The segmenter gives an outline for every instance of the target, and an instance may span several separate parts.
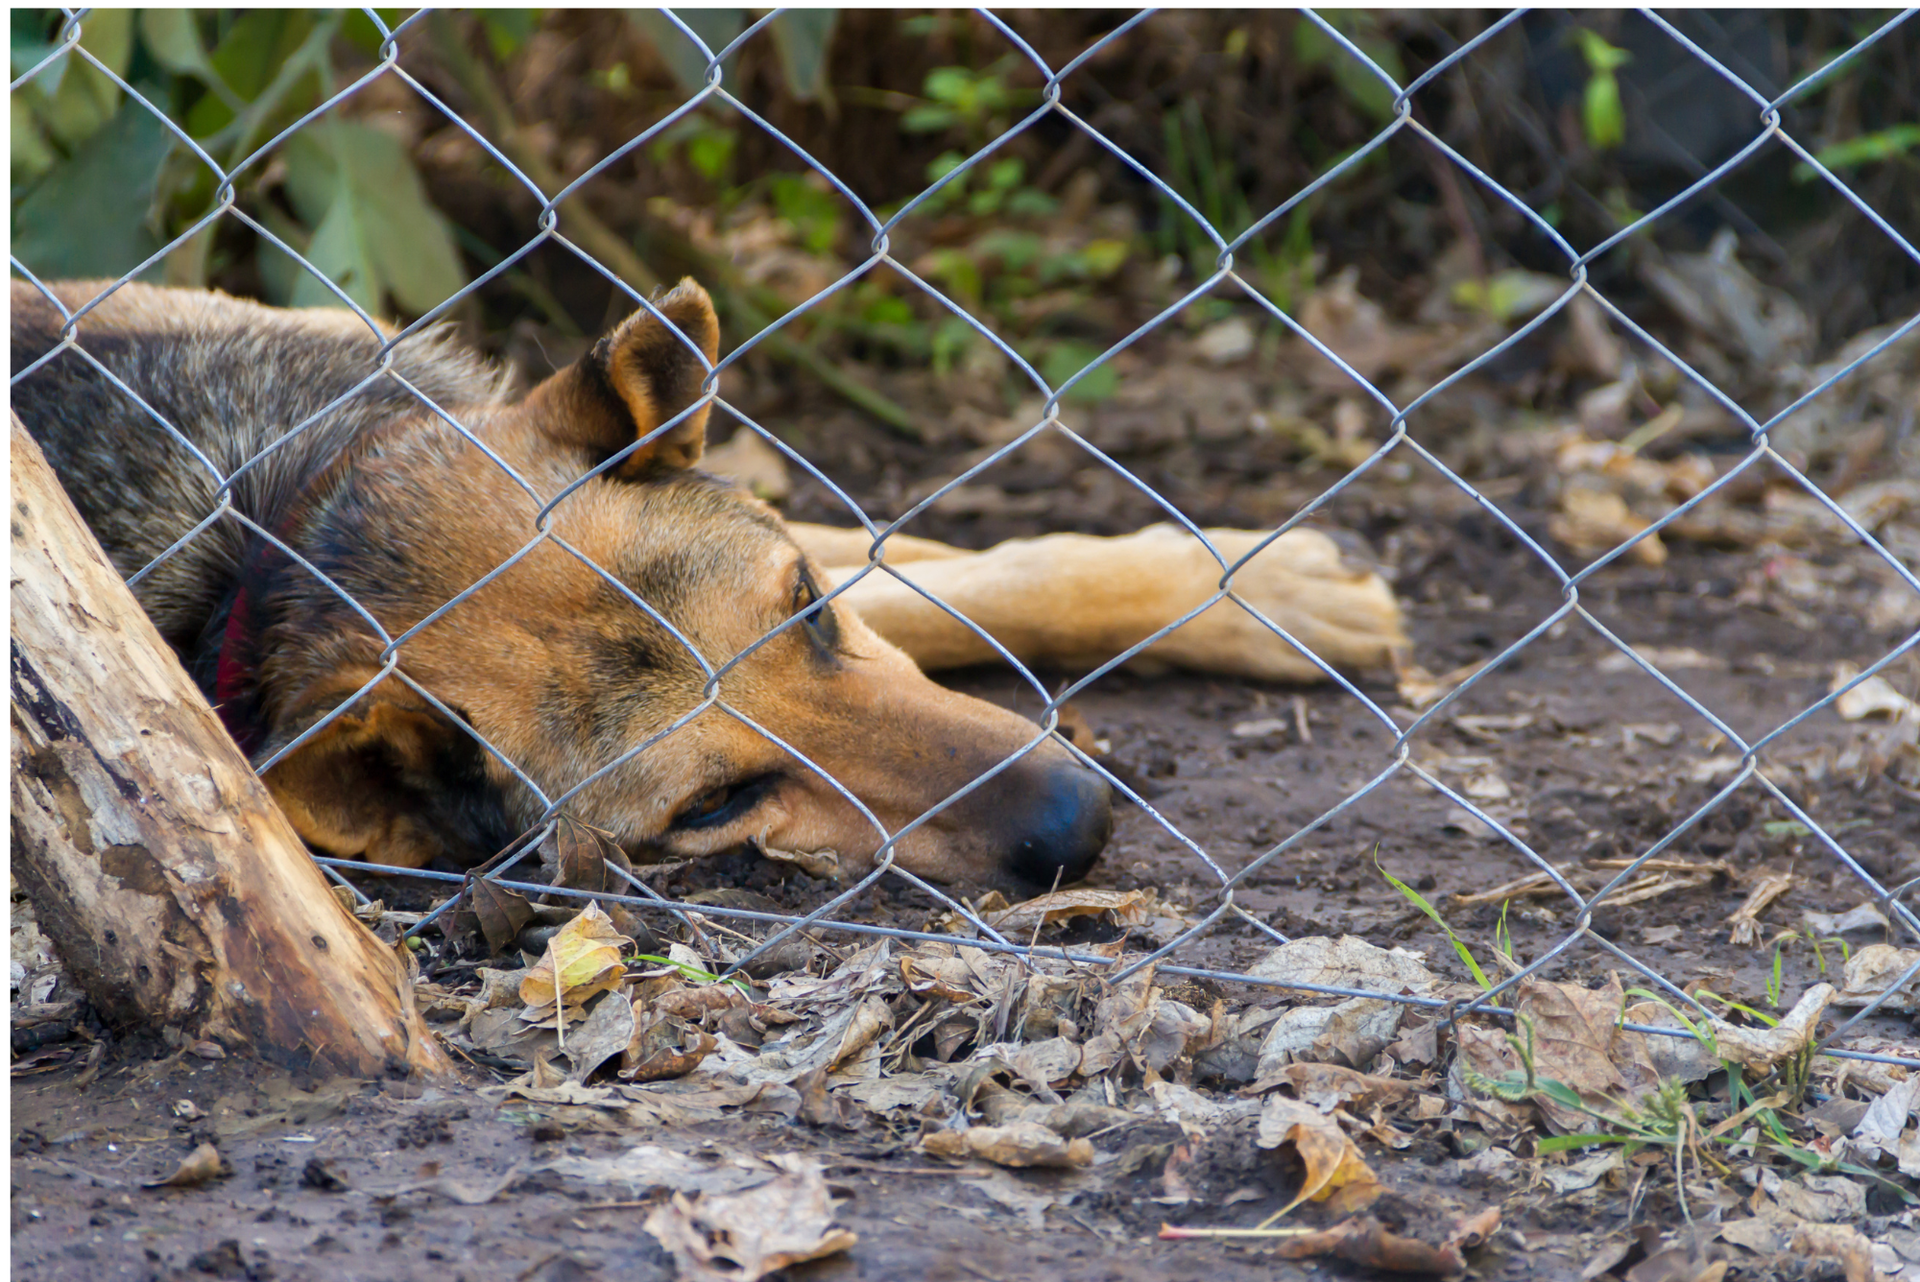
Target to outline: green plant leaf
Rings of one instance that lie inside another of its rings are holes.
[[[109,76],[83,59],[67,56],[57,65],[42,72],[32,84],[39,87],[36,114],[54,141],[70,153],[113,119],[121,101],[121,90]],[[90,10],[82,21],[80,45],[116,74],[124,76],[131,59],[133,36],[132,10]]]
[[[379,30],[363,9],[351,9],[341,15],[341,34],[371,56],[377,56],[383,40]],[[377,14],[390,32],[399,22],[406,11],[395,8],[376,8],[373,12]],[[538,11],[513,11],[537,13]]]
[[[370,237],[362,221],[360,203],[344,190],[328,207],[315,230],[303,255],[307,262],[335,284],[364,311],[378,315],[383,284],[370,254]],[[295,279],[289,304],[296,307],[340,306],[339,298],[308,271],[302,270]]]
[[[1583,102],[1583,123],[1588,143],[1597,150],[1606,150],[1617,147],[1624,141],[1624,115],[1617,78],[1610,72],[1596,72],[1587,80]]]
[[[1625,50],[1613,45],[1597,32],[1584,28],[1578,28],[1574,33],[1589,70],[1595,73],[1605,73],[1613,71],[1631,61],[1631,55]]]
[[[11,78],[17,78],[37,65],[57,48],[60,15],[52,11],[14,8],[10,16],[10,56]],[[43,92],[51,94],[64,70],[64,58],[42,71],[33,83]]]
[[[147,223],[160,174],[175,141],[158,118],[139,107],[122,111],[85,141],[67,160],[52,167],[15,208],[11,221],[13,253],[31,270],[43,277],[117,277],[136,266],[160,247]]]
[[[537,28],[540,14],[540,10],[523,8],[504,8],[481,10],[481,21],[491,50],[496,60],[504,63],[529,39]],[[390,27],[393,20],[387,19]]]
[[[1831,171],[1842,171],[1873,163],[1880,163],[1902,156],[1920,146],[1920,124],[1905,123],[1823,147],[1814,154],[1820,164]],[[1798,182],[1811,182],[1819,176],[1814,167],[1801,161],[1795,165],[1791,176]]]
[[[10,102],[10,125],[11,145],[10,168],[13,191],[23,191],[61,160],[36,117],[34,107],[25,93],[15,92]]]
[[[1437,925],[1441,929],[1476,981],[1484,991],[1493,987],[1466,944],[1460,940],[1434,906],[1430,903],[1415,889],[1384,869],[1375,858],[1376,868],[1387,881],[1405,898]]]
[[[251,103],[262,96],[314,29],[311,13],[298,10],[253,9],[239,16],[210,56],[212,68],[240,102]],[[202,141],[228,127],[239,114],[231,104],[212,94],[195,103],[186,116],[188,132]]]
[[[738,138],[737,131],[722,126],[696,132],[688,138],[685,145],[687,160],[710,182],[721,182],[728,171],[737,148]]]
[[[1565,1108],[1591,1113],[1593,1109],[1574,1088],[1556,1079],[1536,1076],[1535,1085],[1537,1092],[1557,1104]]]
[[[1582,1133],[1545,1137],[1536,1140],[1535,1151],[1537,1155],[1544,1156],[1602,1144],[1622,1144],[1634,1142],[1637,1137],[1613,1133]]]
[[[905,132],[914,133],[936,132],[947,129],[959,123],[960,117],[952,108],[938,104],[922,104],[908,109],[901,117],[900,125]]]
[[[626,14],[634,27],[660,56],[682,89],[690,93],[704,87],[706,80],[706,57],[691,40],[662,13],[656,10],[628,9]],[[744,8],[686,8],[675,10],[675,15],[716,54],[744,30],[750,16]],[[737,53],[721,65],[726,81],[733,81],[738,58]]]
[[[148,8],[139,11],[139,32],[147,51],[168,71],[225,87],[201,40],[194,14],[191,10],[174,8]]]
[[[1043,358],[1040,369],[1043,378],[1056,390],[1103,354],[1102,349],[1072,340],[1063,340],[1052,345]],[[1093,370],[1065,392],[1065,399],[1071,402],[1095,403],[1110,398],[1118,389],[1118,372],[1110,361]]]
[[[827,72],[830,47],[839,11],[829,8],[784,10],[771,25],[771,32],[787,87],[792,96],[801,101],[821,100],[831,105],[832,97]]]
[[[457,292],[467,281],[447,222],[429,201],[419,175],[399,141],[380,130],[352,121],[326,120],[299,132],[286,144],[287,190],[297,212],[315,230],[306,257],[365,309],[377,313],[388,295],[404,310],[417,314],[429,312]],[[296,285],[292,299],[296,305],[337,304],[339,300],[310,276]]]
[[[840,234],[843,203],[837,193],[821,189],[813,184],[819,180],[812,175],[776,174],[769,179],[769,186],[776,212],[798,233],[803,247],[811,253],[824,254],[831,251]]]

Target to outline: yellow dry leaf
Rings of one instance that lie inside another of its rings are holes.
[[[606,913],[593,903],[555,934],[539,963],[527,971],[518,988],[520,1000],[531,1008],[556,1003],[556,974],[559,999],[568,1005],[579,1005],[598,993],[616,988],[624,977],[623,952],[634,949],[634,941],[616,931]]]
[[[1357,1148],[1334,1118],[1305,1103],[1279,1096],[1268,1096],[1262,1107],[1257,1142],[1263,1148],[1292,1147],[1306,1171],[1299,1194],[1279,1214],[1283,1214],[1305,1201],[1328,1201],[1337,1213],[1351,1214],[1372,1203],[1384,1190]]]
[[[979,1158],[1000,1166],[1071,1168],[1089,1166],[1095,1155],[1093,1145],[1085,1138],[1066,1139],[1039,1123],[1016,1122],[1002,1126],[976,1126],[963,1131],[933,1131],[922,1138],[922,1148],[931,1155],[956,1160]]]

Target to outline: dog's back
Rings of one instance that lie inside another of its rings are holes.
[[[233,507],[268,530],[276,530],[290,504],[371,430],[428,411],[394,374],[443,409],[499,403],[504,391],[502,376],[440,328],[396,345],[388,374],[380,372],[380,340],[353,314],[337,309],[279,310],[225,296],[128,284],[79,321],[79,352],[61,352],[13,387],[12,404],[123,576],[137,573],[216,509],[223,480],[239,474],[232,487]],[[239,521],[217,520],[136,585],[137,596],[164,636],[185,655],[204,650],[253,536]],[[45,357],[58,343],[65,319],[37,288],[16,278],[11,293],[12,372]],[[70,282],[52,287],[69,312],[86,305],[110,282]]]

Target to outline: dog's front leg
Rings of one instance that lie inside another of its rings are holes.
[[[909,561],[870,571],[843,598],[883,637],[900,646],[926,670],[993,661],[996,651],[974,631],[915,590],[915,585],[976,624],[1022,662],[1085,668],[1104,662],[1203,605],[1218,592],[1222,567],[1199,541],[1178,527],[1161,524],[1128,536],[1109,538],[1064,534],[1010,541],[980,553]],[[1332,666],[1350,670],[1383,667],[1406,642],[1400,610],[1386,582],[1371,569],[1350,564],[1327,535],[1305,529],[1287,532],[1232,575],[1233,592]],[[1233,675],[1278,680],[1318,680],[1322,669],[1230,598],[1218,602],[1142,652],[1147,661]],[[1258,546],[1261,534],[1209,529],[1208,536],[1230,567]],[[836,583],[850,580],[859,567],[841,565],[826,571]]]

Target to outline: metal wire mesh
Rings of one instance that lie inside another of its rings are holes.
[[[382,39],[376,66],[226,169],[177,124],[79,43],[88,13],[69,10],[55,51],[12,83],[16,92],[63,56],[88,62],[210,170],[218,183],[212,209],[114,285],[134,280],[219,219],[235,219],[302,265],[378,339],[380,356],[354,389],[287,433],[278,449],[344,401],[385,379],[404,388],[511,476],[513,469],[476,434],[406,381],[393,364],[394,348],[542,245],[561,246],[663,322],[658,309],[564,231],[566,203],[611,166],[705,103],[723,104],[783,147],[854,209],[871,234],[869,254],[841,278],[709,366],[701,400],[546,503],[520,476],[512,477],[539,507],[522,549],[483,578],[396,636],[283,540],[233,506],[234,487],[259,458],[226,476],[161,414],[142,403],[147,418],[197,459],[219,486],[215,508],[132,581],[137,582],[220,521],[239,523],[326,585],[381,642],[379,670],[361,690],[258,766],[263,772],[306,743],[382,680],[400,680],[446,716],[450,710],[403,668],[408,642],[545,542],[570,553],[685,646],[705,680],[698,705],[597,771],[550,795],[502,751],[457,717],[451,718],[546,807],[543,819],[484,874],[502,889],[603,899],[685,920],[689,912],[773,928],[736,966],[751,962],[800,929],[962,943],[1015,956],[1031,951],[1113,970],[1110,958],[1006,940],[968,906],[899,866],[894,853],[903,838],[1053,737],[1153,820],[1210,879],[1212,902],[1196,924],[1153,952],[1128,956],[1115,978],[1157,963],[1160,973],[1260,985],[1274,981],[1183,963],[1188,947],[1225,920],[1250,924],[1280,943],[1287,938],[1235,900],[1250,878],[1399,775],[1411,777],[1472,815],[1555,884],[1574,910],[1573,925],[1535,960],[1452,1013],[1512,1014],[1502,1001],[1514,988],[1584,950],[1600,950],[1681,1005],[1708,1013],[1693,996],[1592,925],[1610,897],[1735,793],[1757,789],[1792,816],[1908,937],[1920,941],[1920,917],[1849,852],[1835,831],[1806,811],[1768,774],[1767,748],[1920,644],[1920,632],[1908,637],[1847,683],[1758,738],[1748,739],[1600,621],[1582,601],[1582,590],[1608,567],[1751,471],[1770,468],[1798,485],[1917,594],[1920,578],[1775,447],[1769,433],[1920,324],[1918,315],[1771,417],[1758,419],[1593,286],[1588,269],[1598,259],[1704,192],[1770,142],[1784,146],[1916,263],[1920,251],[1783,126],[1782,110],[1913,18],[1908,9],[1776,97],[1763,94],[1654,11],[1643,16],[1751,102],[1753,138],[1732,157],[1591,249],[1579,251],[1542,215],[1443,141],[1415,115],[1419,94],[1520,18],[1509,13],[1403,86],[1332,23],[1308,10],[1305,20],[1392,93],[1393,119],[1370,140],[1230,240],[1169,182],[1064,104],[1061,86],[1115,41],[1146,38],[1139,13],[1058,68],[1049,64],[1003,19],[987,11],[980,18],[1044,79],[1038,106],[886,218],[728,88],[727,60],[778,16],[771,12],[717,50],[671,12],[664,18],[705,59],[705,83],[676,109],[557,191],[546,192],[485,133],[443,103],[400,62],[426,11],[390,28],[368,9]],[[841,501],[871,539],[868,564],[828,596],[840,596],[866,575],[888,575],[969,629],[1028,684],[1043,703],[1037,732],[1019,752],[900,829],[891,832],[849,788],[726,700],[728,674],[797,617],[729,661],[713,665],[660,612],[553,530],[552,514],[583,485],[708,405],[721,408]],[[1235,869],[1225,866],[1120,778],[1057,733],[1063,703],[1199,614],[1228,601],[1304,652],[1391,737],[1374,774],[1335,806]],[[1440,457],[1411,425],[1418,410],[1534,333],[1582,296],[1714,400],[1750,433],[1747,455],[1696,496],[1584,567],[1571,569]],[[1237,253],[1400,134],[1434,152],[1518,215],[1565,260],[1566,290],[1525,325],[1403,404],[1371,382],[1235,266]],[[1062,397],[1195,300],[1233,290],[1316,351],[1390,417],[1387,437],[1358,465],[1238,558],[1227,557],[1191,518],[1060,418]],[[1408,726],[1236,591],[1235,576],[1254,555],[1392,457],[1416,458],[1462,492],[1559,584],[1560,605]],[[934,504],[1047,432],[1065,439],[1138,490],[1209,551],[1220,571],[1216,590],[1199,606],[1055,693],[987,633],[881,559],[888,541]],[[1580,892],[1547,855],[1411,756],[1410,747],[1460,699],[1499,678],[1502,667],[1559,625],[1578,620],[1739,751],[1738,769],[1712,797],[1590,894]],[[1086,134],[1195,225],[1218,252],[1210,271],[1174,303],[1056,386],[987,322],[892,254],[892,232],[1014,139],[1050,117]],[[881,842],[875,869],[801,917],[674,901],[636,880],[627,896],[555,889],[514,875],[571,798],[709,710],[735,718],[784,748],[872,824]],[[806,458],[723,396],[720,377],[802,314],[883,265],[968,326],[1045,398],[1039,419],[890,521],[876,519]],[[512,255],[391,337],[344,291],[236,202],[235,181],[295,134],[385,76],[404,82],[540,203],[530,237]],[[853,899],[885,878],[909,883],[958,912],[977,932],[963,937],[851,921]],[[66,316],[59,346],[11,376],[15,383],[69,350],[137,402],[138,396],[89,353],[76,328],[104,296]],[[1849,1033],[1920,972],[1918,963],[1823,1039],[1827,1053],[1905,1064],[1913,1061],[1845,1049]],[[320,858],[330,875],[350,886],[339,870],[457,885],[461,877]],[[1438,998],[1298,983],[1287,988],[1331,996],[1367,996],[1440,1009]],[[16,257],[12,269],[61,305]],[[1686,1035],[1672,1028],[1628,1025],[1644,1032]]]

